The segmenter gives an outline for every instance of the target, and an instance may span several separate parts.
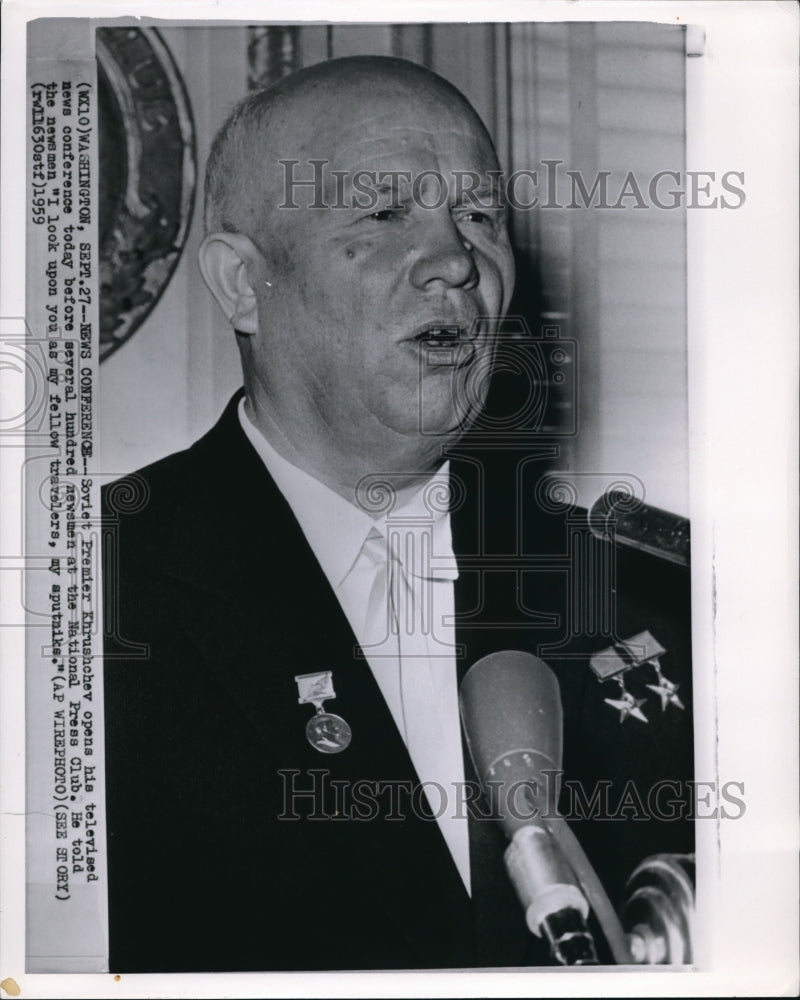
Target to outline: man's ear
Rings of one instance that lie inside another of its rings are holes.
[[[254,287],[264,266],[262,256],[250,238],[240,233],[217,232],[209,234],[205,237],[198,251],[199,265],[204,281],[234,328],[239,332],[252,335],[259,331],[257,300]]]

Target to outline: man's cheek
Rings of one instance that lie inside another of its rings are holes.
[[[279,231],[267,237],[264,243],[264,257],[267,273],[267,280],[274,288],[279,284],[284,287],[291,281],[295,280],[297,276],[296,253],[292,248],[289,242],[280,239]]]
[[[319,262],[321,267],[332,268],[341,268],[343,275],[354,269],[366,268],[368,271],[374,258],[379,260],[387,249],[385,240],[379,239],[376,233],[368,230],[360,231],[356,225],[355,229],[348,230],[345,234],[328,242],[325,248],[324,259]]]
[[[504,315],[508,308],[513,293],[515,282],[515,264],[512,250],[506,238],[493,248],[494,252],[488,256],[489,264],[485,278],[485,289],[484,296],[488,305],[491,297],[491,306],[494,313],[498,315]]]

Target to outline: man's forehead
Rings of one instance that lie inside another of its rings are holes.
[[[426,80],[415,89],[379,75],[369,87],[364,80],[335,80],[325,87],[294,94],[292,114],[284,118],[282,131],[292,144],[302,145],[319,157],[343,156],[349,153],[366,157],[414,151],[494,156],[483,124],[467,103],[441,91]]]
[[[360,170],[417,170],[434,167],[444,170],[468,170],[485,172],[496,169],[497,163],[493,148],[480,124],[461,117],[442,121],[416,120],[395,114],[382,114],[363,116],[352,115],[337,128],[331,124],[306,136],[295,133],[294,140],[283,149],[294,148],[292,155],[301,160],[323,160],[330,171],[339,170],[350,173]]]
[[[456,129],[430,130],[422,128],[396,126],[376,131],[372,136],[363,135],[351,144],[341,143],[332,144],[328,158],[333,169],[338,168],[349,170],[413,170],[436,166],[446,170],[467,169],[484,172],[495,167],[495,157],[489,144],[472,133]]]
[[[493,145],[481,120],[463,96],[444,81],[417,67],[396,66],[393,60],[387,68],[382,61],[374,72],[371,61],[363,73],[359,62],[354,73],[350,62],[341,64],[339,70],[312,71],[281,94],[259,134],[247,167],[253,188],[251,199],[264,205],[284,205],[296,201],[285,196],[287,185],[317,203],[322,196],[318,191],[346,191],[357,185],[359,172],[371,173],[370,188],[379,189],[382,173],[388,174],[390,188],[403,191],[405,183],[397,175],[412,174],[406,185],[425,172],[439,172],[450,189],[456,174],[470,174],[469,187],[492,188],[491,175],[500,172]]]

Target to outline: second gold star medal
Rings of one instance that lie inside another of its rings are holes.
[[[317,713],[307,722],[306,735],[310,745],[320,752],[328,754],[339,753],[348,747],[352,738],[352,732],[347,722],[341,716],[324,711],[324,701],[336,697],[332,682],[332,671],[325,671],[294,676],[298,686],[299,704],[314,704]]]

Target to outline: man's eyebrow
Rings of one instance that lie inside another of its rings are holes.
[[[378,197],[386,197],[396,200],[401,198],[406,200],[412,197],[412,190],[413,174],[409,171],[392,171],[382,172],[377,173],[388,173],[393,176],[376,181],[371,185]]]
[[[473,189],[469,189],[466,193],[475,194],[476,196],[491,195],[500,196],[502,189],[498,182],[494,181],[485,181]]]
[[[412,172],[406,172],[407,176],[396,176],[393,170],[393,176],[389,179],[380,180],[375,183],[374,188],[379,194],[389,194],[394,193],[402,186],[407,188],[413,179],[413,175],[408,176]]]
[[[481,177],[478,184],[473,186],[468,183],[462,182],[458,199],[458,204],[467,204],[479,201],[484,205],[501,208],[506,204],[503,197],[504,191],[503,185],[497,176]],[[466,182],[473,179],[475,175],[468,171],[462,172]]]
[[[337,183],[346,185],[347,190],[356,186],[364,193],[371,192],[374,197],[404,200],[414,196],[415,186],[422,177],[435,174],[445,183],[451,206],[477,206],[489,210],[505,210],[506,204],[504,196],[505,190],[499,171],[488,174],[468,169],[443,172],[436,170],[417,171],[398,169],[364,167],[335,173],[340,176]]]

